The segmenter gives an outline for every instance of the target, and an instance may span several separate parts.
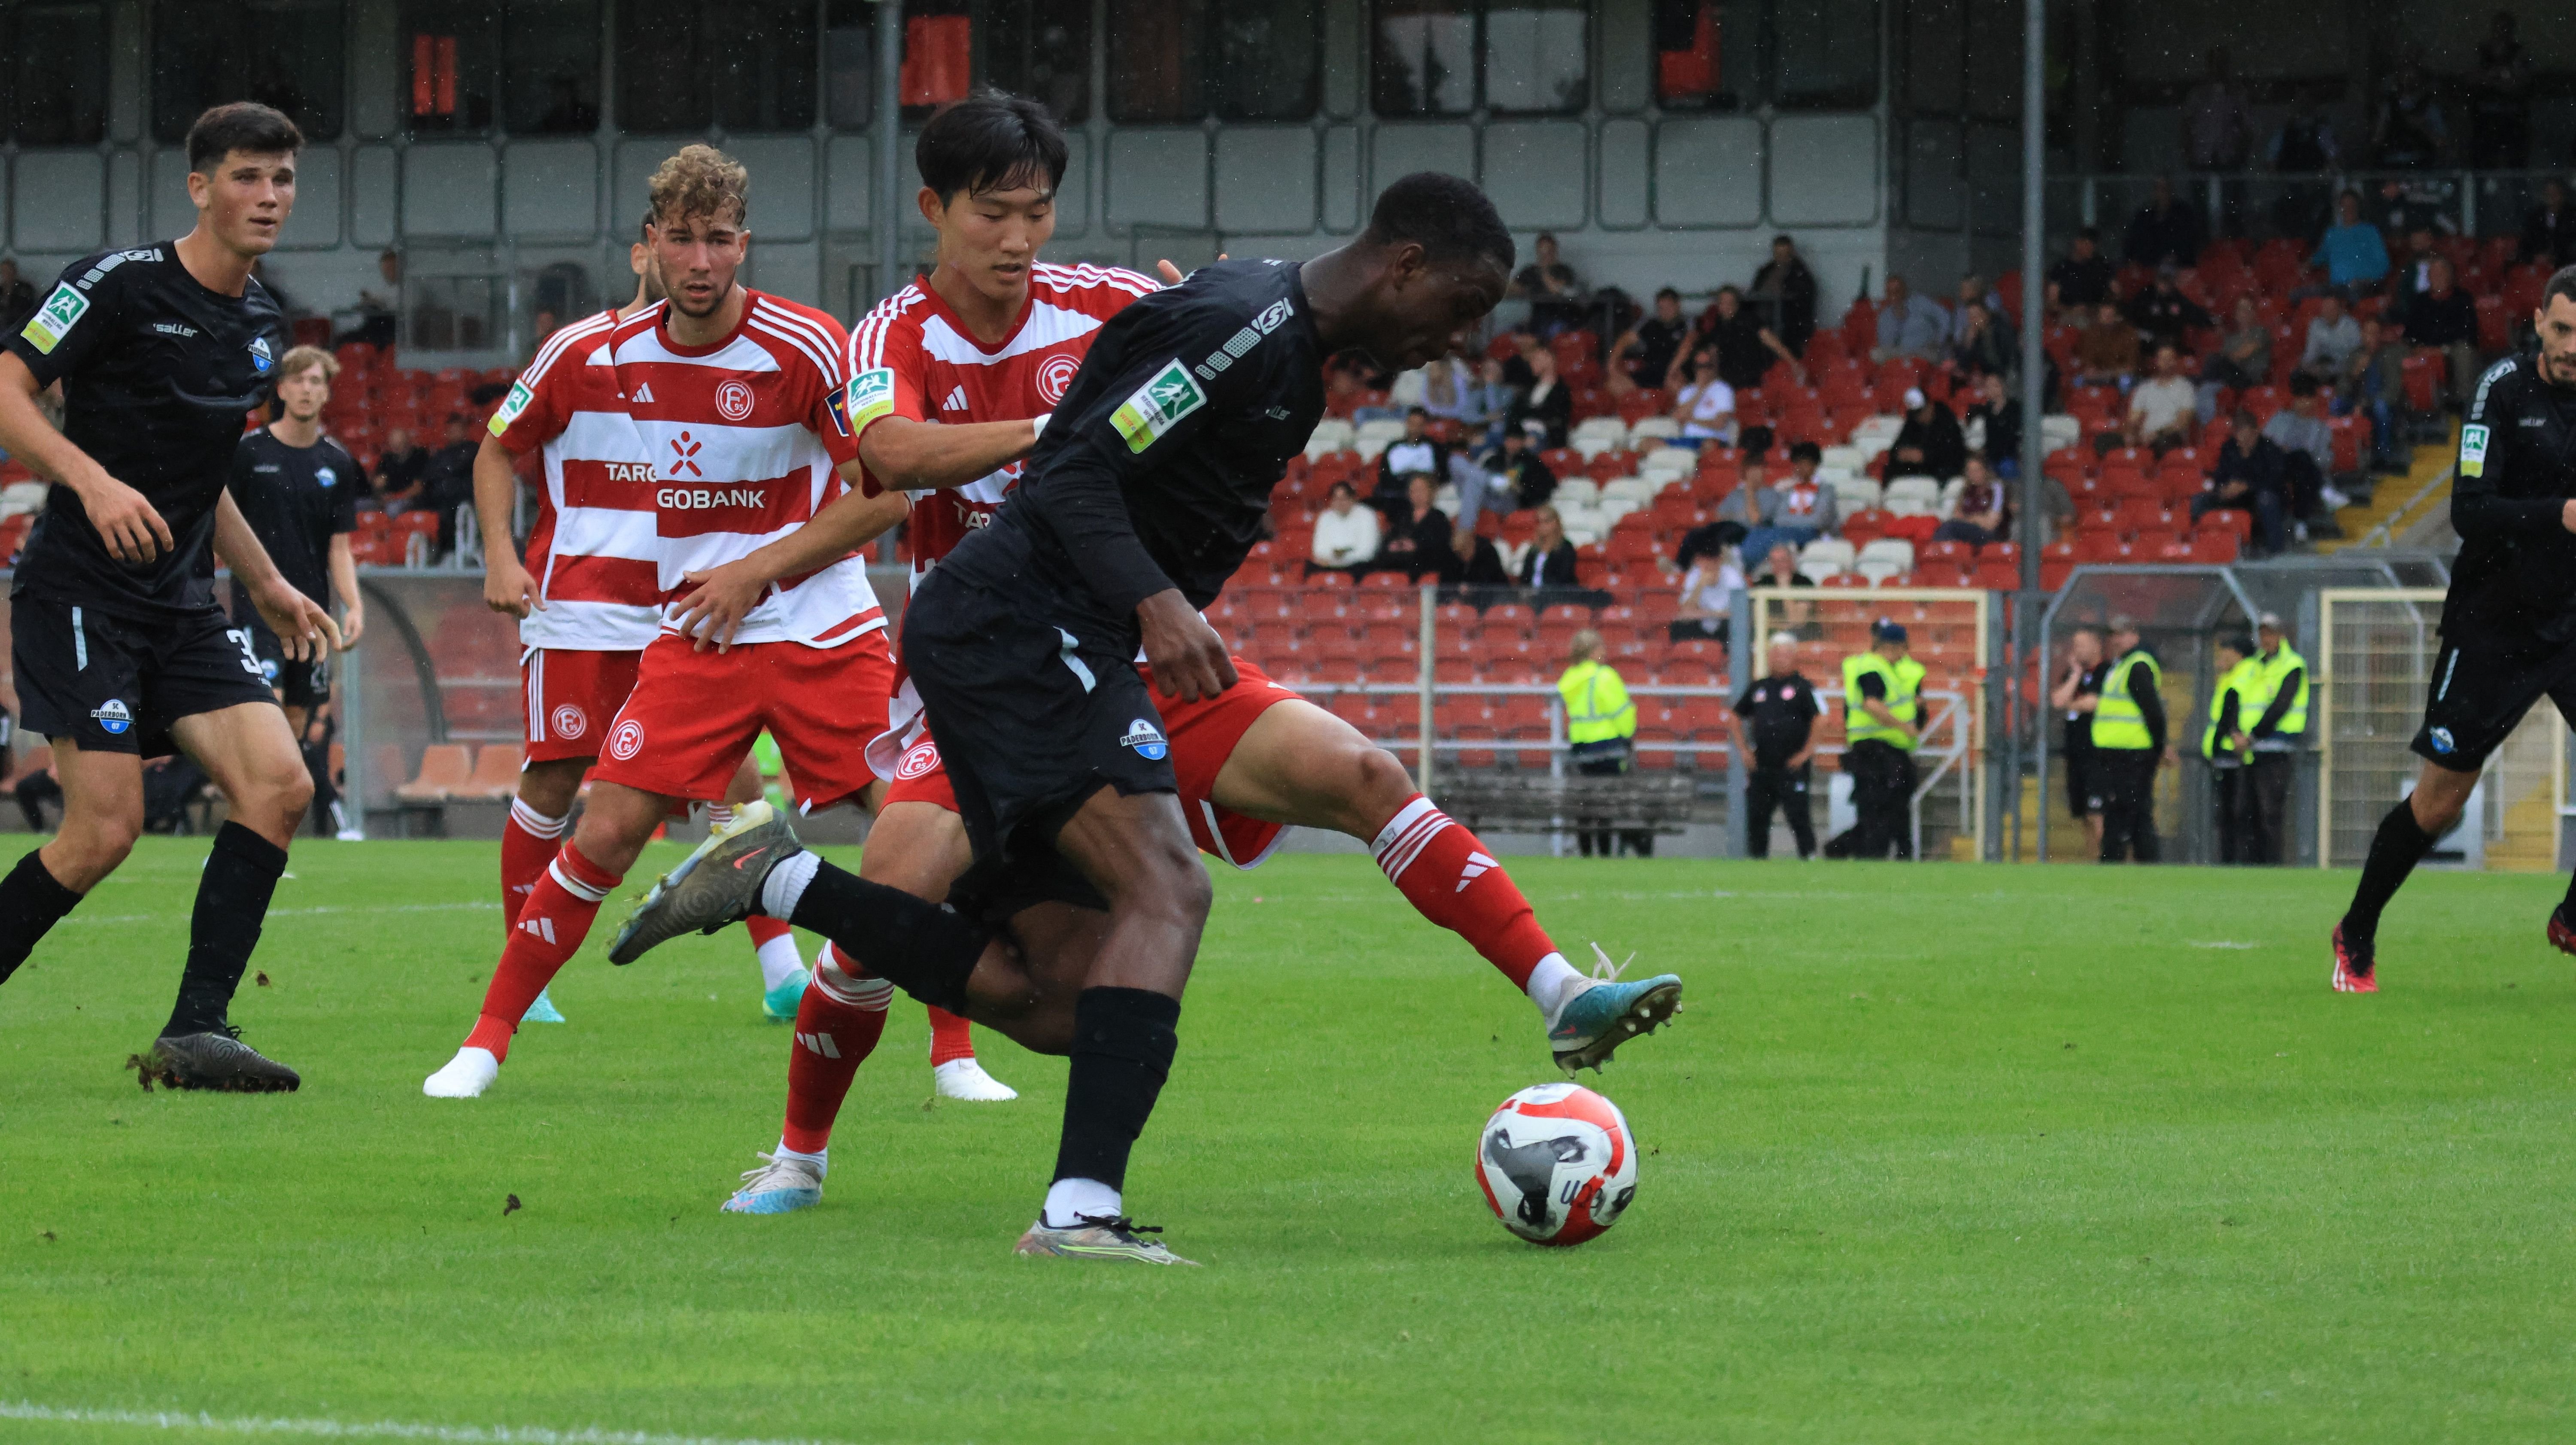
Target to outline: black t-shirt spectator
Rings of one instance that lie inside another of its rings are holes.
[[[2521,255],[2527,261],[2542,261],[2547,264],[2562,265],[2576,260],[2576,205],[2570,205],[2553,212],[2540,207],[2533,208],[2525,217],[2521,232]]]
[[[2404,321],[2408,341],[2414,345],[2441,346],[2475,342],[2477,335],[2475,303],[2467,292],[2455,286],[2447,295],[2438,296],[2428,292],[2417,296],[2406,305]]]
[[[1807,746],[1814,721],[1824,713],[1824,706],[1803,674],[1794,673],[1758,680],[1733,702],[1733,711],[1747,723],[1753,746],[1755,766],[1766,769],[1786,768],[1788,759]]]
[[[1738,311],[1733,318],[1713,318],[1705,336],[1705,343],[1716,347],[1720,379],[1736,390],[1759,389],[1775,355],[1762,339],[1763,325],[1748,309]]]
[[[1558,481],[1552,470],[1534,449],[1525,446],[1516,454],[1505,448],[1498,448],[1488,453],[1482,461],[1485,471],[1508,478],[1518,508],[1531,508],[1543,505],[1553,496]]]
[[[1560,376],[1552,379],[1544,396],[1534,387],[1512,406],[1507,416],[1508,424],[1518,429],[1531,419],[1541,422],[1546,428],[1545,447],[1564,446],[1571,423],[1572,387]]]
[[[1630,358],[1631,376],[1641,388],[1660,388],[1689,334],[1689,322],[1680,316],[1668,322],[1659,317],[1650,316],[1636,327],[1637,345]]]
[[[2070,708],[2064,715],[2064,750],[2069,753],[2088,752],[2091,748],[2091,713]],[[2075,699],[2100,695],[2110,665],[2108,661],[2095,663],[2080,674],[2074,690]]]
[[[1887,476],[1923,475],[1944,479],[1960,474],[1967,458],[1963,430],[1945,403],[1929,402],[1924,416],[1910,414],[1891,445],[1887,467]],[[1899,461],[1898,454],[1909,448],[1920,450],[1921,462]]]
[[[2049,269],[2046,279],[2057,288],[2058,301],[2061,306],[2095,307],[2110,299],[2114,270],[2109,260],[2098,253],[2082,261],[2072,257],[2062,258]]]
[[[1390,444],[1381,455],[1378,483],[1370,500],[1373,505],[1402,511],[1409,508],[1406,478],[1417,471],[1433,477],[1435,488],[1448,480],[1449,449],[1447,445],[1427,437],[1417,441],[1400,439]]]
[[[2018,461],[2023,432],[2021,404],[2017,397],[2010,397],[1999,407],[1981,401],[1967,413],[1968,420],[1983,419],[1984,427],[1982,450],[1991,464],[1998,466]]]
[[[431,455],[427,450],[416,446],[400,454],[388,451],[380,455],[378,469],[374,482],[377,495],[388,502],[398,501],[407,506],[424,505],[424,497],[418,494],[403,496],[425,479]]]
[[[2211,324],[2210,314],[2178,290],[2168,291],[2150,286],[2130,307],[2130,320],[2157,342],[2168,342],[2182,346],[2190,329]]]
[[[2222,447],[2210,481],[2210,491],[2215,492],[2229,483],[2244,482],[2252,493],[2270,492],[2281,495],[2286,483],[2287,454],[2268,437],[2258,437],[2250,453],[2241,448],[2233,436]],[[2221,505],[2241,505],[2240,501]]]
[[[1404,512],[1393,520],[1378,559],[1381,566],[1391,570],[1407,570],[1417,577],[1434,570],[1443,573],[1443,580],[1455,580],[1446,574],[1463,566],[1456,557],[1451,540],[1452,525],[1448,516],[1436,507],[1428,508],[1419,519],[1411,516],[1409,503]]]
[[[1775,331],[1793,354],[1800,354],[1814,333],[1819,288],[1815,276],[1802,259],[1793,255],[1785,264],[1777,260],[1769,261],[1756,271],[1748,298],[1749,308],[1767,322],[1776,315]]]
[[[1490,539],[1478,537],[1471,556],[1464,558],[1456,579],[1470,586],[1508,586],[1511,578],[1499,550]]]
[[[1571,541],[1561,541],[1553,551],[1541,553],[1534,542],[1519,562],[1513,580],[1516,584],[1529,587],[1572,587],[1578,585],[1576,551]]]

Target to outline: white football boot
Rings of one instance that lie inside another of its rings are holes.
[[[942,1097],[967,1102],[1002,1102],[1016,1100],[1018,1091],[990,1076],[975,1057],[966,1057],[935,1066],[934,1079],[937,1094]]]

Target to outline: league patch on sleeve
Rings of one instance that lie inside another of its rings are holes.
[[[533,393],[523,380],[514,382],[503,403],[488,424],[489,434],[500,438],[533,401]]]
[[[2460,446],[2459,472],[2462,477],[2479,477],[2483,475],[2483,465],[2489,444],[2490,432],[2486,425],[2473,423],[2463,427]]]
[[[891,368],[879,367],[863,371],[852,377],[844,391],[843,407],[846,413],[846,423],[853,434],[861,432],[876,419],[891,414],[895,403],[895,377]]]
[[[89,307],[88,301],[70,283],[60,283],[24,326],[21,335],[42,354],[49,354],[69,332]]]
[[[1112,425],[1129,445],[1131,452],[1143,452],[1181,420],[1206,404],[1206,395],[1185,365],[1176,358],[1168,363],[1120,405],[1111,418]]]

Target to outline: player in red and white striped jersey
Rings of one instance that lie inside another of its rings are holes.
[[[607,727],[582,821],[522,906],[475,1025],[455,1057],[423,1084],[432,1097],[477,1097],[496,1076],[518,1017],[584,939],[602,898],[621,881],[673,805],[719,801],[762,730],[774,737],[805,809],[872,800],[882,787],[851,743],[850,699],[884,699],[893,682],[883,620],[861,562],[833,526],[807,528],[827,511],[880,531],[902,516],[901,500],[853,495],[836,470],[857,456],[843,408],[842,328],[826,314],[737,284],[749,241],[746,172],[713,147],[688,145],[654,174],[648,251],[668,298],[622,320],[604,337],[605,358],[647,467],[656,587],[663,599],[678,597],[693,575],[783,548],[798,555],[745,605],[712,646],[663,623],[640,657],[635,687]]]
[[[633,682],[641,651],[659,632],[660,603],[652,469],[619,389],[607,342],[618,321],[662,299],[642,241],[629,249],[638,289],[631,303],[565,326],[546,340],[491,419],[474,473],[485,555],[487,606],[520,618],[526,746],[522,773],[500,848],[505,934],[560,845],[574,798]],[[769,1013],[789,1018],[808,977],[790,929],[774,919],[750,927]],[[544,479],[524,565],[511,540],[515,460],[533,448],[539,450]],[[760,797],[760,777],[747,760],[727,796],[736,801]],[[544,1022],[562,1018],[542,993],[530,1016]]]
[[[1052,194],[1067,155],[1061,133],[1038,105],[986,95],[946,108],[921,133],[922,212],[940,232],[939,262],[932,274],[883,301],[852,331],[849,406],[865,484],[914,491],[914,581],[999,506],[1100,324],[1155,283],[1116,268],[1051,266],[1034,259],[1053,230]],[[1563,958],[1490,850],[1421,795],[1395,757],[1238,657],[1238,685],[1196,703],[1158,696],[1184,811],[1199,847],[1245,869],[1267,857],[1291,823],[1343,832],[1368,843],[1387,875],[1427,919],[1456,931],[1534,1001],[1551,1029],[1590,982]],[[881,1030],[887,989],[834,945],[821,953],[798,1013],[782,1142],[725,1207],[731,1212],[776,1213],[818,1202],[831,1126],[856,1070]],[[945,775],[906,683],[868,756],[889,784],[859,875],[924,899],[941,901],[973,860]]]

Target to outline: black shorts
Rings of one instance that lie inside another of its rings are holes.
[[[2068,748],[2062,755],[2062,764],[2066,775],[2067,795],[2070,815],[2079,822],[2096,814],[2101,806],[2096,790],[2093,750],[2088,746],[2080,749]]]
[[[21,593],[12,600],[13,657],[23,727],[57,741],[72,741],[79,749],[154,757],[175,752],[168,729],[179,718],[274,699],[246,630],[233,628],[223,612],[210,602],[174,623],[138,623],[77,605]]]
[[[1122,795],[1177,791],[1168,738],[1149,689],[1136,672],[1132,638],[1117,638],[1073,609],[1050,607],[1044,597],[1007,599],[934,570],[907,606],[902,640],[904,663],[921,696],[977,860],[1004,859],[1052,850],[1055,834],[1099,787],[1115,787]]]
[[[2576,722],[2576,642],[2523,649],[2497,648],[2472,639],[2455,642],[2447,637],[2434,659],[2423,723],[2410,745],[2413,752],[2440,767],[2459,772],[2478,772],[2541,696],[2548,695],[2563,715]]]
[[[254,652],[270,685],[278,690],[285,706],[311,709],[328,702],[331,686],[329,653],[326,649],[309,661],[297,662],[286,659],[281,642],[244,593],[236,588],[233,614],[239,626],[250,633]]]

